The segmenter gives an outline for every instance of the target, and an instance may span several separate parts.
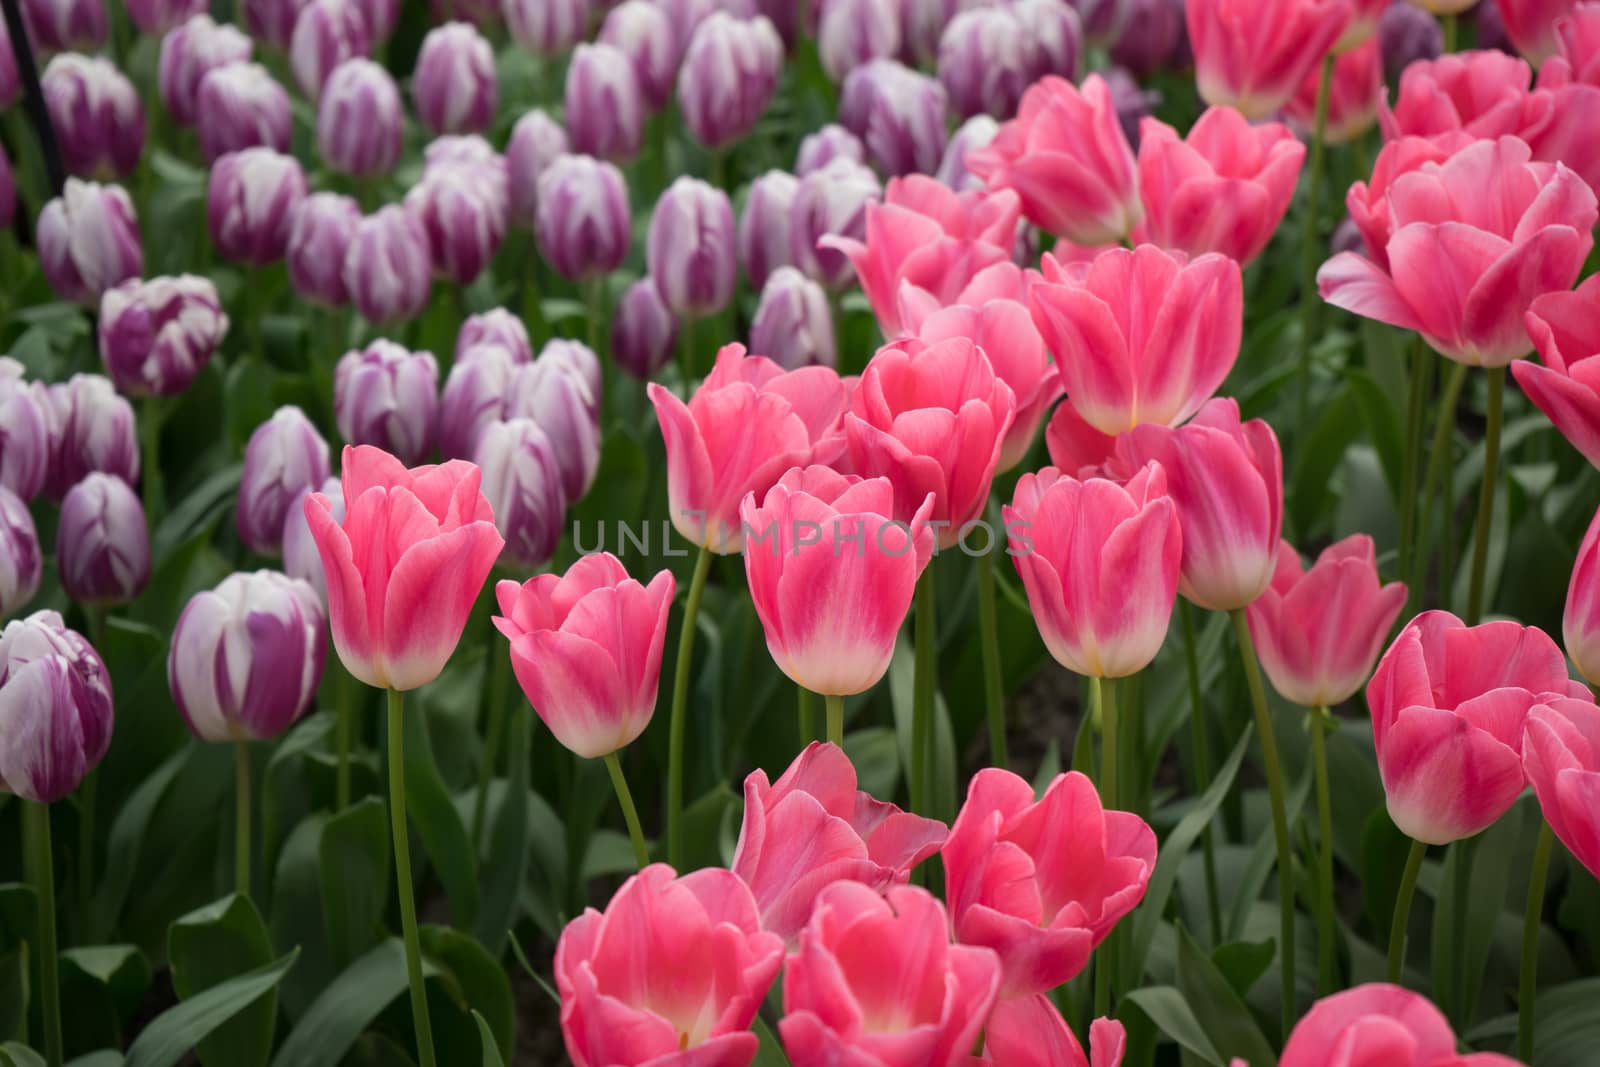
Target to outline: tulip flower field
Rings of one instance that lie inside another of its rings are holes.
[[[0,0],[0,1067],[1600,1067],[1600,54],[1600,0]]]

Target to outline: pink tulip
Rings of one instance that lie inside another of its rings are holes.
[[[1499,51],[1483,50],[1442,55],[1438,59],[1413,62],[1401,76],[1398,94],[1392,109],[1386,100],[1380,108],[1380,120],[1386,141],[1408,135],[1431,136],[1458,129],[1476,138],[1495,138],[1507,135],[1520,136],[1548,119],[1550,98],[1528,92],[1533,74],[1527,62]]]
[[[1141,121],[1138,167],[1145,217],[1138,239],[1194,255],[1218,251],[1246,265],[1262,252],[1284,215],[1293,196],[1305,153],[1304,147],[1281,122],[1253,125],[1232,107],[1210,107],[1182,139],[1175,129],[1151,117]]]
[[[488,504],[479,489],[479,468],[462,460],[407,469],[391,455],[371,446],[345,447],[341,472],[346,515],[341,523],[333,517],[334,503],[321,493],[311,493],[302,505],[328,579],[329,615],[336,652],[351,674],[371,686],[399,690],[415,689],[436,678],[455,649],[478,594],[503,545]]]
[[[1156,860],[1156,837],[1148,825],[1134,813],[1103,810],[1093,783],[1078,771],[1056,776],[1038,802],[1028,781],[1006,770],[986,768],[973,777],[965,802],[942,850],[953,926],[958,942],[995,948],[1003,966],[1002,995],[1007,998],[1049,991],[1082,971],[1093,949],[1142,898]]]
[[[521,584],[501,580],[495,590],[501,613],[493,623],[511,642],[510,654],[515,674],[536,712],[564,747],[585,758],[599,758],[623,748],[637,738],[650,721],[656,704],[659,670],[675,582],[671,572],[663,570],[646,587],[630,577],[622,563],[608,552],[581,557],[564,575],[540,574]]]
[[[1385,270],[1389,266],[1387,247],[1394,228],[1388,198],[1391,187],[1403,176],[1419,170],[1425,165],[1442,163],[1461,149],[1473,143],[1473,138],[1459,129],[1430,137],[1404,136],[1385,145],[1378,154],[1370,181],[1353,183],[1346,196],[1346,207],[1360,235],[1368,257]]]
[[[1358,533],[1326,547],[1309,570],[1303,569],[1299,553],[1286,541],[1280,542],[1272,584],[1248,608],[1248,620],[1261,663],[1274,688],[1288,701],[1309,708],[1337,706],[1355,694],[1367,680],[1388,633],[1406,600],[1404,583],[1379,584],[1374,543],[1368,535]]]
[[[778,1029],[793,1067],[951,1067],[965,1062],[996,997],[1000,966],[990,950],[950,944],[944,906],[927,890],[906,886],[893,887],[885,897],[870,889],[847,882],[831,886],[819,899],[816,912],[785,967],[784,1013]]]
[[[926,524],[934,503],[930,492],[908,527],[893,520],[893,487],[887,478],[862,479],[839,474],[825,465],[789,469],[758,503],[754,492],[746,497],[740,509],[744,539],[744,561],[751,595],[775,663],[796,684],[819,694],[844,696],[864,692],[877,684],[889,667],[900,627],[910,606],[918,578],[931,557],[933,535]]]
[[[1136,469],[1154,459],[1164,467],[1183,533],[1180,591],[1196,605],[1212,610],[1229,611],[1247,606],[1266,590],[1272,580],[1282,521],[1283,499],[1282,455],[1271,426],[1259,419],[1241,422],[1236,401],[1220,397],[1207,402],[1189,423],[1175,429],[1146,422],[1117,439],[1116,458],[1127,469]]]
[[[1416,332],[1441,355],[1468,365],[1503,367],[1532,350],[1523,315],[1536,296],[1571,287],[1594,243],[1591,231],[1597,219],[1596,198],[1579,176],[1560,164],[1531,163],[1528,145],[1512,136],[1495,141],[1478,141],[1441,164],[1428,164],[1394,181],[1388,195],[1392,231],[1386,250],[1388,268],[1350,252],[1341,253],[1324,264],[1317,277],[1324,300],[1363,316]]]
[[[1021,205],[1015,193],[954,192],[936,180],[919,175],[890,180],[883,202],[867,204],[865,242],[832,233],[823,237],[818,245],[843,252],[850,260],[886,339],[901,334],[899,303],[902,290],[907,286],[924,291],[936,307],[951,303],[982,269],[1009,259]]]
[[[1600,467],[1600,358],[1600,314],[1600,275],[1589,278],[1574,291],[1551,292],[1534,299],[1525,318],[1525,326],[1544,364],[1518,360],[1511,367],[1517,382],[1569,442],[1593,464]]]
[[[667,447],[669,503],[673,525],[687,540],[722,555],[742,550],[739,507],[747,493],[762,498],[790,467],[833,462],[843,452],[844,440],[838,424],[847,402],[845,387],[832,368],[813,366],[787,372],[764,356],[746,356],[744,346],[731,343],[720,350],[714,367],[687,404],[657,382],[647,386]]]
[[[1571,693],[1563,653],[1543,631],[1504,620],[1469,627],[1446,611],[1428,611],[1411,621],[1383,656],[1366,691],[1389,814],[1397,827],[1415,840],[1438,845],[1469,837],[1487,828],[1508,810],[1525,785],[1520,753],[1524,721],[1531,705]]]
[[[1263,118],[1279,110],[1344,33],[1353,16],[1348,0],[1186,0],[1186,14],[1200,96],[1211,105],[1230,104],[1251,119]]]
[[[1001,1067],[1120,1067],[1128,1040],[1124,1026],[1114,1019],[1098,1018],[1090,1025],[1090,1055],[1086,1058],[1076,1037],[1046,993],[998,1001],[985,1027],[984,1056],[976,1062]]]
[[[1444,1015],[1426,997],[1395,985],[1371,983],[1328,996],[1314,1005],[1295,1027],[1283,1052],[1280,1067],[1447,1067],[1522,1067],[1517,1061],[1494,1053],[1458,1054],[1457,1041]]]
[[[1346,144],[1362,136],[1376,124],[1381,103],[1386,99],[1381,46],[1375,36],[1364,43],[1339,55],[1335,61],[1329,86],[1323,138],[1328,145]],[[1308,137],[1315,128],[1317,99],[1321,75],[1320,66],[1307,75],[1285,107],[1285,115]]]
[[[1523,741],[1523,767],[1537,795],[1544,817],[1557,837],[1591,873],[1600,876],[1600,709],[1588,700],[1561,698],[1534,706],[1527,716]]]
[[[1183,252],[1167,252],[1150,244],[1132,251],[1113,248],[1088,263],[1061,266],[1050,256],[1043,261],[1047,283],[1035,286],[1030,295],[1034,321],[1061,368],[1070,401],[1087,422],[1112,436],[1144,423],[1175,425],[1191,417],[1218,389],[1237,359],[1242,329],[1242,287],[1239,264],[1221,254],[1209,253],[1191,261]]]
[[[1541,75],[1562,73],[1577,83],[1600,86],[1600,5],[1589,0],[1574,5],[1568,17],[1556,20],[1555,27],[1559,57],[1559,63],[1547,63]]]
[[[1505,31],[1521,54],[1534,64],[1539,64],[1558,52],[1557,24],[1577,6],[1575,0],[1495,0]]]
[[[893,517],[907,523],[919,515],[930,492],[935,497],[931,517],[938,547],[947,548],[957,543],[967,522],[981,517],[1015,409],[1015,396],[971,338],[957,337],[929,344],[910,337],[880,350],[867,365],[844,420],[852,467],[866,477],[886,477],[894,487]]]
[[[1104,434],[1085,421],[1072,404],[1065,403],[1057,406],[1046,428],[1045,439],[1051,464],[1076,478],[1103,477],[1120,483],[1126,474],[1115,459],[1117,437]]]
[[[761,929],[755,902],[741,880],[726,870],[710,867],[679,878],[668,865],[654,864],[640,871],[620,888],[603,913],[589,909],[566,926],[555,949],[554,971],[561,1002],[561,1025],[567,1052],[577,1067],[748,1067],[760,1044],[749,1027],[783,961],[782,939]]]
[[[1090,74],[1079,89],[1056,75],[1043,77],[1023,94],[1017,117],[1006,123],[989,145],[968,155],[967,166],[994,189],[1012,189],[1020,196],[1024,214],[1040,228],[1078,244],[1095,245],[1119,241],[1132,232],[1142,216],[1134,154],[1121,127],[1108,83],[1099,74]]]
[[[1154,659],[1165,638],[1177,590],[1182,541],[1177,512],[1166,492],[1166,477],[1160,466],[1152,462],[1124,485],[1102,479],[1077,480],[1051,467],[1021,476],[1012,505],[1004,509],[1007,533],[1015,545],[1013,558],[1046,646],[1058,663],[1081,675],[1119,679],[1139,672]]]
[[[1563,620],[1563,639],[1567,653],[1583,676],[1593,684],[1600,682],[1600,512],[1596,512],[1577,553],[1568,588]]]
[[[835,745],[813,741],[774,784],[759,768],[746,778],[744,816],[732,869],[750,888],[762,916],[762,927],[792,942],[813,915],[818,894],[836,882],[858,882],[876,894],[907,882],[912,869],[938,851],[948,832],[943,823],[909,813],[858,790],[856,772],[848,757]]]

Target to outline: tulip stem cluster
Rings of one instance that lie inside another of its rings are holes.
[[[710,567],[712,552],[703,545],[699,550],[685,605],[683,622],[680,634],[669,728],[669,752],[667,814],[669,863],[676,868],[681,868],[683,855],[683,756],[685,733],[685,716],[695,637],[701,597]]]
[[[1389,982],[1398,984],[1403,973],[1409,916],[1416,885],[1428,846],[1420,841],[1413,840],[1396,897],[1388,947],[1386,975]]]
[[[1091,675],[1091,682],[1100,718],[1102,741],[1099,791],[1106,808],[1115,808],[1121,805],[1117,790],[1119,729],[1114,680]],[[1096,1016],[1108,1015],[1110,1008],[1112,978],[1116,970],[1116,939],[1114,933],[1102,943],[1094,967],[1094,1009]]]
[[[980,638],[984,676],[984,694],[991,749],[991,764],[1002,769],[1007,768],[1007,750],[1002,668],[999,645],[993,553],[985,552],[977,557],[977,576]]]
[[[1419,477],[1427,395],[1432,383],[1432,373],[1435,361],[1431,352],[1419,337],[1413,347],[1409,387],[1407,432],[1402,479],[1401,510],[1399,520],[1399,573],[1405,580],[1414,581],[1413,564],[1416,549],[1417,503],[1417,483]]]
[[[619,759],[616,752],[606,754],[603,758],[626,822],[637,866],[641,870],[649,864],[648,850],[635,804]]]
[[[1318,833],[1317,876],[1317,922],[1319,973],[1319,995],[1328,995],[1335,991],[1337,980],[1337,962],[1335,942],[1333,893],[1333,837],[1331,787],[1329,778],[1326,736],[1337,724],[1326,707],[1317,707],[1311,713],[1311,733],[1317,803]]]
[[[387,709],[389,801],[396,867],[396,874],[412,1011],[419,1054],[419,1067],[436,1067],[432,1030],[424,982],[410,858],[404,761],[404,732],[403,693],[390,688],[387,692]]]
[[[1533,1063],[1538,967],[1538,944],[1547,876],[1555,839],[1549,823],[1542,820],[1531,868],[1522,940],[1518,1008],[1519,1013],[1517,1055],[1523,1063]]]
[[[57,943],[53,862],[49,805],[25,801],[22,805],[25,859],[29,879],[35,891],[39,928],[38,959],[40,982],[40,999],[46,1057],[48,1067],[60,1067],[63,1062],[63,1047]]]
[[[234,743],[236,802],[235,855],[235,881],[237,892],[248,897],[251,887],[251,829],[252,825],[251,802],[251,759],[247,741],[238,741]]]
[[[1330,51],[1321,62],[1317,88],[1313,135],[1311,139],[1304,226],[1301,251],[1302,257],[1300,314],[1301,322],[1301,357],[1297,384],[1296,427],[1304,431],[1306,421],[1318,309],[1323,301],[1316,295],[1316,275],[1322,256],[1322,245],[1318,238],[1321,209],[1321,188],[1324,166],[1325,147],[1324,143],[1335,58]]]
[[[925,814],[931,806],[932,720],[935,693],[935,657],[937,638],[934,569],[931,563],[924,570],[917,582],[914,611],[914,674],[910,788],[913,810]]]
[[[1416,544],[1412,555],[1413,573],[1407,576],[1408,589],[1413,602],[1423,595],[1431,539],[1434,498],[1439,489],[1444,470],[1449,461],[1451,440],[1455,426],[1455,412],[1468,369],[1465,364],[1452,363],[1441,394],[1421,501],[1420,519],[1416,531]],[[1402,617],[1412,615],[1413,603],[1408,603]]]
[[[1503,408],[1506,372],[1504,366],[1487,370],[1488,384],[1487,417],[1484,441],[1484,457],[1478,510],[1476,520],[1466,619],[1467,625],[1476,625],[1481,619],[1483,609],[1489,536],[1497,487],[1500,444],[1503,421]]]
[[[829,742],[842,748],[844,733],[844,696],[830,694],[825,697],[827,729],[827,738]]]

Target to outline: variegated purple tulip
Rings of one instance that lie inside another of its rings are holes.
[[[283,570],[289,577],[299,579],[311,585],[317,594],[319,604],[326,606],[328,596],[326,576],[318,549],[305,516],[304,500],[312,492],[319,492],[329,500],[330,513],[336,522],[342,523],[346,517],[342,487],[339,477],[330,477],[317,489],[303,491],[290,506],[286,514],[282,540]]]
[[[0,357],[0,487],[12,491],[25,501],[31,500],[44,487],[51,461],[53,416],[45,386],[26,381],[22,364],[8,357]]]
[[[481,180],[478,175],[461,166],[440,168],[425,176],[406,196],[405,207],[419,222],[427,235],[430,254],[435,270],[461,286],[474,281],[497,253],[506,233],[508,214],[504,198],[497,196],[494,182]]]
[[[614,47],[628,57],[632,65],[643,101],[652,112],[660,110],[670,98],[677,74],[678,49],[675,29],[664,9],[650,0],[625,0],[607,14],[598,37],[598,42]]]
[[[747,134],[768,107],[775,92],[784,57],[783,43],[772,23],[764,17],[740,20],[720,10],[701,21],[689,42],[678,78],[677,101],[685,122],[696,139],[709,148],[719,148]]]
[[[592,485],[599,466],[601,440],[598,413],[598,398],[581,369],[546,350],[533,362],[518,367],[512,377],[505,409],[505,418],[530,418],[543,430],[550,444],[566,504],[574,504],[584,496]]]
[[[856,68],[845,81],[840,97],[840,118],[844,125],[863,139],[870,159],[884,172],[894,177],[910,173],[930,173],[939,165],[945,148],[947,95],[937,80],[917,72],[893,60],[883,59]]]
[[[63,590],[77,603],[94,606],[113,606],[136,599],[149,581],[151,565],[149,536],[143,507],[137,494],[119,476],[93,471],[71,487],[62,500],[55,543],[57,569]]]
[[[735,224],[731,205],[725,192],[697,178],[681,177],[663,192],[652,214],[647,241],[648,269],[667,306],[680,316],[693,319],[720,312],[731,300],[737,276]]]
[[[482,472],[482,490],[492,509],[495,524],[505,542],[499,558],[502,565],[526,569],[538,568],[550,560],[559,542],[565,517],[566,500],[553,444],[542,428],[530,417],[491,422],[483,432],[475,453],[475,461]]]
[[[398,88],[384,66],[364,58],[352,58],[336,67],[325,82],[318,104],[317,127],[317,147],[321,158],[337,171],[357,177],[373,177],[389,173],[398,161],[403,147],[404,109]]]
[[[99,51],[107,42],[108,26],[105,0],[21,0],[21,9],[24,25],[35,48],[46,55],[62,52],[90,53]]]
[[[100,375],[76,374],[66,382],[50,385],[46,393],[50,427],[50,466],[44,488],[46,497],[58,501],[87,474],[97,471],[113,474],[131,485],[139,480],[140,457],[134,412],[128,400],[116,391],[110,380]]]
[[[817,35],[817,44],[824,69],[834,82],[839,83],[855,68],[876,59],[894,57],[900,48],[899,0],[822,0]]]
[[[480,344],[496,344],[510,351],[515,364],[528,363],[534,357],[526,325],[516,314],[502,307],[469,316],[458,333],[454,351],[454,361],[459,363],[468,358],[467,351]]]
[[[739,260],[752,286],[760,289],[774,270],[793,263],[790,238],[790,222],[793,204],[800,182],[794,175],[778,170],[772,170],[757,178],[748,190],[738,227]]]
[[[936,59],[942,35],[948,23],[962,11],[977,6],[976,0],[901,0],[900,8],[901,26],[901,46],[899,59],[912,67],[932,67]]]
[[[420,222],[399,205],[389,205],[363,219],[357,227],[343,263],[343,279],[352,304],[363,317],[375,324],[389,324],[412,320],[426,308],[431,291],[433,271],[427,236]]]
[[[408,467],[421,463],[433,449],[437,434],[438,412],[438,365],[432,353],[410,351],[395,343],[380,338],[363,350],[347,352],[336,365],[334,385],[334,410],[339,433],[348,445],[373,445],[392,454]]]
[[[488,41],[471,24],[457,21],[433,28],[423,40],[413,75],[411,88],[414,107],[424,126],[435,134],[481,132],[492,124],[498,100],[498,91],[493,50]]]
[[[631,241],[631,222],[627,186],[620,171],[613,164],[582,155],[565,155],[553,161],[538,180],[537,248],[545,260],[569,281],[582,282],[615,270],[627,256]]]
[[[720,0],[651,0],[665,11],[675,31],[677,60],[680,64],[692,37],[702,22],[724,5]]]
[[[249,61],[253,52],[253,43],[249,37],[230,24],[218,24],[207,14],[198,14],[167,33],[161,43],[157,75],[157,83],[161,102],[174,121],[185,127],[192,125],[196,118],[199,85],[207,73],[221,66]]]
[[[943,158],[935,175],[942,183],[959,192],[984,187],[984,182],[969,171],[966,164],[967,153],[988,146],[999,131],[1000,125],[993,117],[985,114],[979,114],[971,117],[959,126],[948,142]]]
[[[131,19],[141,32],[156,36],[163,35],[194,17],[207,13],[210,7],[208,0],[126,0],[125,5]]]
[[[575,49],[567,70],[564,114],[573,151],[613,161],[628,161],[638,154],[643,135],[644,101],[631,61],[618,48],[603,44],[584,44]]]
[[[565,129],[541,109],[532,109],[525,113],[514,126],[505,153],[508,181],[508,193],[511,221],[518,226],[532,230],[537,220],[537,190],[539,178],[554,160],[569,151],[569,140]]]
[[[132,83],[109,59],[64,52],[51,59],[43,74],[41,89],[64,163],[71,173],[87,178],[108,179],[128,176],[137,168],[145,140],[146,128],[143,106]]]
[[[167,661],[167,679],[175,704],[192,734],[207,742],[266,740],[280,736],[308,710],[316,693],[326,658],[325,612],[314,588],[306,582],[272,570],[229,574],[216,588],[193,595],[176,622]]]
[[[1037,77],[1052,74],[1075,80],[1078,76],[1083,50],[1083,25],[1076,10],[1065,0],[1014,0],[1013,10],[1019,21],[1022,33],[1031,43]]]
[[[112,684],[103,661],[87,640],[67,627],[57,611],[43,610],[8,623],[0,634],[0,792],[10,792],[35,803],[50,804],[69,796],[102,759],[109,745],[113,726]]]
[[[42,554],[35,525],[26,503],[8,488],[0,484],[0,620],[16,615],[29,603],[37,592],[42,572]]]
[[[230,327],[215,286],[208,278],[186,274],[144,280],[132,279],[104,293],[99,316],[99,351],[107,373],[120,391],[132,395],[176,395],[185,391],[214,355]]]
[[[288,48],[298,15],[310,0],[240,0],[243,14],[243,24],[252,36],[274,49],[283,50]]]
[[[97,305],[105,290],[142,273],[144,263],[137,220],[132,200],[122,187],[67,178],[62,194],[47,203],[38,218],[35,236],[41,270],[57,296],[92,307]]]
[[[214,163],[226,154],[254,147],[266,147],[281,153],[289,151],[292,123],[288,93],[261,64],[238,62],[211,69],[200,81],[196,96],[196,128],[202,153],[208,162]]]
[[[538,359],[562,365],[567,372],[575,374],[588,385],[588,404],[596,418],[599,414],[603,380],[603,372],[598,355],[584,343],[564,338],[552,338],[541,348]]]
[[[854,279],[854,271],[847,256],[833,247],[821,247],[822,238],[832,236],[861,241],[866,237],[866,205],[882,197],[882,186],[874,172],[863,164],[841,157],[808,175],[799,183],[790,212],[790,262],[804,273],[833,290],[841,290]]]
[[[424,179],[447,169],[464,169],[471,181],[485,187],[485,191],[497,204],[509,205],[509,180],[506,159],[479,133],[437,136],[424,148],[422,174]]]
[[[827,294],[820,285],[793,267],[782,267],[772,274],[762,291],[759,305],[749,333],[751,352],[766,356],[788,370],[814,364],[834,366],[836,362],[836,343]]]
[[[671,358],[677,342],[678,318],[666,307],[652,279],[644,278],[633,283],[624,294],[614,315],[611,334],[611,353],[618,366],[625,372],[642,381],[650,379]]]
[[[502,0],[501,9],[513,39],[523,48],[536,55],[547,57],[560,56],[586,37],[593,0]]]
[[[458,349],[441,395],[439,413],[439,439],[441,454],[446,459],[473,459],[482,434],[490,424],[503,418],[511,384],[518,368],[530,361],[523,351],[497,341],[486,339]]]
[[[1105,46],[1117,40],[1121,33],[1128,4],[1127,0],[1072,0],[1081,21],[1086,39],[1092,44]]]
[[[843,126],[831,123],[803,138],[797,154],[795,169],[796,176],[803,177],[821,168],[836,158],[845,157],[859,163],[865,163],[865,149],[859,138]]]
[[[221,157],[212,168],[207,195],[207,219],[214,246],[222,256],[260,267],[282,258],[287,248],[290,225],[295,208],[307,195],[307,180],[297,159],[265,147],[253,147]]]
[[[291,285],[301,298],[328,307],[339,307],[349,302],[348,290],[343,279],[343,264],[362,217],[359,206],[352,198],[334,193],[313,193],[294,208],[285,258]]]
[[[386,41],[391,37],[398,19],[399,9],[399,0],[356,0],[357,7],[361,10],[370,40],[374,45]]]
[[[333,70],[349,59],[369,55],[371,39],[362,11],[355,0],[312,0],[298,15],[289,48],[290,67],[304,96],[315,101]]]
[[[952,109],[962,118],[984,113],[1003,120],[1014,114],[1022,93],[1040,73],[1039,51],[1013,6],[994,6],[964,11],[949,23],[941,40],[937,68],[939,80],[947,91]]]
[[[1187,48],[1187,30],[1184,0],[1128,0],[1124,29],[1110,49],[1110,57],[1113,64],[1128,71],[1135,78],[1147,80],[1161,70],[1182,65],[1181,57]],[[1424,21],[1438,29],[1436,21],[1422,12]],[[1392,10],[1408,8],[1408,4],[1386,5]]]
[[[316,488],[330,476],[330,447],[299,407],[283,406],[254,430],[247,444],[236,510],[236,526],[243,543],[262,556],[278,556],[288,508],[305,490]]]

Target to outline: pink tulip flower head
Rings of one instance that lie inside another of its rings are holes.
[[[1556,54],[1559,48],[1558,26],[1577,6],[1574,0],[1495,0],[1505,31],[1521,54],[1536,66]]]
[[[1445,1016],[1426,997],[1395,985],[1369,983],[1326,997],[1313,1006],[1295,1027],[1283,1051],[1280,1067],[1327,1067],[1332,1064],[1348,1065],[1380,1064],[1384,1067],[1520,1067],[1519,1061],[1493,1053],[1458,1054],[1457,1041]]]
[[[1336,58],[1329,87],[1323,134],[1325,143],[1331,145],[1347,144],[1362,136],[1377,123],[1380,105],[1386,97],[1381,46],[1374,37]],[[1308,136],[1315,130],[1318,87],[1321,79],[1320,67],[1307,75],[1285,108],[1285,113],[1296,128]]]
[[[69,796],[103,758],[109,746],[113,725],[112,679],[98,653],[81,635],[67,628],[57,611],[43,610],[7,623],[0,635],[0,765],[0,793],[12,793],[33,803],[50,804]]]
[[[1533,73],[1526,61],[1496,50],[1479,50],[1448,54],[1410,64],[1401,76],[1398,93],[1392,108],[1386,100],[1380,108],[1380,121],[1386,141],[1409,135],[1432,137],[1450,131],[1461,131],[1476,139],[1523,135],[1548,119],[1549,97],[1529,93]]]
[[[1543,364],[1520,360],[1512,364],[1512,372],[1520,386],[1563,435],[1592,464],[1600,467],[1600,358],[1600,286],[1600,275],[1585,280],[1575,291],[1555,291],[1534,299],[1525,318],[1526,327]]]
[[[986,1025],[984,1035],[984,1054],[978,1062],[998,1067],[1120,1067],[1127,1043],[1126,1029],[1115,1019],[1097,1018],[1090,1025],[1090,1054],[1086,1057],[1080,1044],[1047,994],[1031,995],[997,1001]]]
[[[1389,142],[1378,153],[1370,180],[1354,182],[1346,194],[1346,206],[1354,225],[1361,235],[1367,256],[1381,267],[1388,267],[1387,246],[1393,231],[1393,222],[1388,199],[1390,188],[1397,179],[1418,170],[1428,163],[1442,163],[1462,148],[1474,143],[1471,136],[1458,129],[1430,137],[1404,136]]]
[[[1579,672],[1591,685],[1600,683],[1600,512],[1597,512],[1579,548],[1570,579],[1563,618],[1563,639],[1566,650]]]
[[[1231,105],[1250,118],[1264,118],[1279,110],[1344,33],[1353,16],[1348,0],[1186,0],[1187,25],[1194,55],[1199,95],[1210,105]]]
[[[1600,710],[1591,700],[1566,697],[1535,705],[1528,714],[1522,745],[1524,770],[1537,795],[1544,817],[1557,837],[1592,874],[1600,870]]]

